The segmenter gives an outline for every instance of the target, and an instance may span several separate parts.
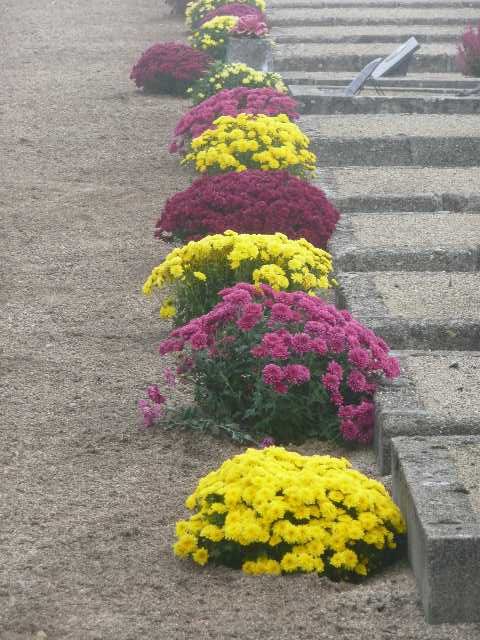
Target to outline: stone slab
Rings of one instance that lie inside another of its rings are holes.
[[[445,213],[423,213],[347,214],[342,217],[329,244],[329,250],[333,256],[336,270],[341,272],[392,271],[443,271],[472,272],[480,270],[480,214]]]
[[[338,305],[347,309],[361,322],[383,337],[393,349],[448,349],[471,350],[480,349],[480,273],[377,271],[365,273],[340,272],[336,274],[340,285],[336,292]]]
[[[357,8],[361,7],[366,8],[393,8],[397,7],[414,8],[431,8],[432,6],[446,8],[472,8],[480,7],[480,0],[363,0],[360,2],[357,0],[270,0],[268,7],[271,9],[285,8],[288,9],[300,9],[310,8],[314,9],[327,8]]]
[[[466,114],[480,114],[480,96],[464,97],[457,97],[453,95],[412,92],[406,95],[391,92],[387,95],[379,94],[363,89],[362,94],[353,98],[340,95],[342,89],[338,86],[331,89],[321,87],[289,85],[290,91],[293,97],[298,101],[301,113],[306,114],[324,115],[343,114]],[[349,76],[353,78],[353,71]]]
[[[385,114],[381,119],[376,116],[368,115],[347,116],[317,115],[306,115],[302,117],[299,124],[304,132],[309,136],[312,149],[318,156],[320,162],[332,166],[358,165],[383,166],[404,166],[408,165],[429,166],[477,166],[480,156],[480,129],[478,116],[468,115],[445,116],[437,114],[405,115],[401,117]]]
[[[480,520],[478,510],[474,507],[480,479],[475,461],[468,481],[458,470],[458,457],[471,461],[480,448],[480,438],[473,436],[458,437],[404,438],[394,438],[393,494],[407,521],[409,558],[415,575],[427,622],[434,624],[447,623],[471,623],[480,621]]]
[[[406,41],[412,35],[421,43],[444,42],[459,42],[459,29],[451,25],[440,25],[436,26],[428,25],[399,27],[394,25],[383,25],[381,31],[377,26],[361,25],[346,29],[345,26],[293,26],[275,27],[272,31],[272,36],[277,43],[315,42],[320,43],[356,43],[387,42],[397,43]]]
[[[384,381],[375,395],[375,439],[374,443],[378,467],[384,475],[390,473],[392,438],[400,436],[436,436],[473,434],[480,435],[480,351],[420,351],[406,350],[395,353],[401,364],[402,376],[393,382]]]
[[[279,44],[275,47],[274,60],[275,70],[306,70],[310,71],[323,70],[339,70],[357,72],[372,60],[378,57],[386,57],[399,46],[397,42],[387,43],[364,43],[356,44],[334,43],[317,43]],[[420,50],[416,52],[410,66],[410,71],[421,71],[444,72],[456,70],[456,50],[454,45],[450,43],[433,43],[423,45]]]
[[[477,137],[430,137],[426,136],[418,137],[372,137],[348,138],[344,136],[325,138],[315,134],[310,135],[311,150],[317,154],[319,161],[331,166],[376,166],[380,167],[391,166],[409,166],[450,167],[454,166],[471,167],[477,166],[480,156],[480,127]]]
[[[319,187],[325,189],[341,211],[348,212],[378,212],[417,211],[432,212],[441,211],[474,212],[480,211],[480,189],[478,168],[450,167],[431,168],[427,167],[333,167],[323,166],[320,159],[318,178],[314,181]]]
[[[402,25],[408,24],[412,25],[447,24],[457,25],[461,29],[470,19],[474,24],[478,17],[476,8],[464,7],[426,8],[404,7],[370,7],[366,10],[362,5],[353,8],[349,7],[310,8],[304,8],[299,11],[297,7],[291,8],[278,8],[267,14],[270,26],[323,25],[357,25],[361,24]]]
[[[395,138],[400,136],[417,137],[442,137],[451,138],[467,136],[474,137],[480,134],[480,121],[478,115],[457,115],[449,117],[437,114],[408,114],[401,117],[391,114],[386,114],[380,119],[374,114],[362,114],[358,115],[330,115],[326,116],[310,115],[303,115],[299,122],[300,127],[310,136],[314,134],[323,137],[368,138]]]
[[[432,73],[421,73],[409,72],[407,77],[390,77],[382,78],[375,82],[375,86],[384,89],[385,87],[436,88],[440,90],[472,88],[480,84],[479,78],[463,76],[456,72]],[[344,86],[353,78],[350,71],[323,71],[281,70],[283,79],[289,84],[297,85]],[[373,86],[373,81],[369,80],[368,84]]]

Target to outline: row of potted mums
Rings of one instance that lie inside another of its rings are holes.
[[[131,78],[145,91],[190,96],[194,105],[176,125],[169,151],[180,155],[182,165],[200,174],[188,189],[169,198],[156,225],[155,236],[172,244],[172,249],[144,283],[144,294],[160,293],[160,317],[173,326],[158,348],[165,359],[176,358],[176,366],[163,369],[164,389],[153,383],[139,404],[145,428],[178,423],[179,409],[171,409],[164,388],[185,384],[193,391],[195,405],[185,408],[183,416],[194,427],[212,427],[254,446],[202,479],[186,503],[193,515],[177,524],[176,556],[190,557],[199,564],[220,563],[254,574],[313,572],[336,579],[359,580],[397,557],[404,541],[405,527],[402,517],[382,485],[351,469],[348,461],[327,456],[303,456],[275,445],[303,442],[306,438],[328,439],[359,447],[371,443],[374,425],[373,395],[382,377],[395,378],[400,370],[384,341],[346,312],[325,301],[325,294],[336,285],[331,257],[325,248],[341,214],[314,183],[317,159],[298,123],[298,107],[279,74],[225,61],[227,38],[265,38],[268,32],[263,0],[229,3],[225,0],[197,0],[186,6],[186,22],[192,33],[190,46],[179,43],[156,44],[144,53],[132,70]]]

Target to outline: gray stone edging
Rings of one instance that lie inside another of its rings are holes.
[[[469,499],[469,491],[459,477],[449,451],[453,447],[459,448],[473,444],[480,446],[480,436],[457,436],[434,438],[412,437],[398,437],[393,439],[393,494],[407,522],[409,557],[416,579],[428,623],[459,623],[480,622],[480,520]]]

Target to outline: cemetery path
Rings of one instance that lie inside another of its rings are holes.
[[[142,299],[140,287],[153,264],[157,263],[168,248],[152,238],[153,223],[165,197],[188,185],[175,160],[164,151],[174,125],[187,103],[175,99],[143,97],[127,79],[131,63],[151,42],[183,37],[181,26],[152,0],[105,2],[97,0],[51,2],[3,0],[0,40],[3,44],[0,149],[3,160],[1,191],[2,298],[0,332],[2,415],[0,454],[0,640],[108,640],[210,638],[290,639],[331,638],[439,640],[472,639],[471,627],[426,627],[419,609],[412,574],[402,565],[361,586],[339,585],[312,577],[281,579],[252,579],[225,569],[201,569],[174,559],[171,550],[175,520],[186,514],[181,503],[201,476],[240,449],[234,445],[185,433],[138,433],[135,404],[147,384],[158,378],[159,360],[154,348],[162,332],[155,307]],[[373,471],[373,457],[358,456],[359,469]],[[319,443],[309,450],[329,451]]]

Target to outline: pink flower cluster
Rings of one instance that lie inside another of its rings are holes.
[[[187,88],[204,74],[212,60],[206,53],[190,47],[181,43],[169,42],[154,45],[144,52],[132,69],[130,77],[135,83],[138,88],[143,87],[146,91],[178,94],[185,93]]]
[[[295,120],[299,118],[297,102],[292,98],[271,88],[259,88],[251,89],[244,87],[237,88],[223,90],[200,103],[185,114],[178,123],[174,132],[175,139],[169,147],[170,152],[182,151],[185,144],[193,138],[197,137],[206,130],[215,128],[212,123],[221,116],[236,116],[242,113],[272,115],[286,114],[290,119]]]
[[[227,4],[210,11],[202,20],[200,24],[202,24],[218,16],[226,16],[224,15],[241,17],[249,15],[253,15],[260,21],[265,21],[265,15],[255,6],[243,3],[234,2],[234,3]]]
[[[400,374],[398,361],[388,355],[389,348],[384,341],[351,317],[349,313],[303,292],[276,292],[267,285],[256,286],[240,283],[219,293],[223,300],[208,313],[172,331],[169,337],[160,344],[160,353],[165,354],[189,347],[195,364],[195,352],[207,350],[210,357],[235,358],[236,349],[243,350],[246,338],[254,336],[256,342],[250,349],[250,368],[261,372],[258,384],[265,384],[279,394],[288,394],[292,387],[302,385],[322,385],[337,413],[340,431],[344,439],[365,444],[372,440],[374,423],[372,396],[376,389],[379,375],[394,378]]]
[[[262,37],[267,33],[268,29],[266,23],[253,14],[249,14],[239,18],[240,19],[232,30],[231,33],[246,36]]]
[[[149,428],[153,426],[156,420],[160,419],[164,413],[164,405],[167,399],[161,394],[157,385],[150,385],[147,390],[147,394],[149,398],[150,402],[144,399],[140,399],[138,402],[138,407],[142,414],[143,418],[143,424],[144,428]]]
[[[467,29],[463,35],[461,44],[458,46],[457,63],[459,70],[465,75],[480,77],[480,20],[475,33],[472,23],[469,23]]]

